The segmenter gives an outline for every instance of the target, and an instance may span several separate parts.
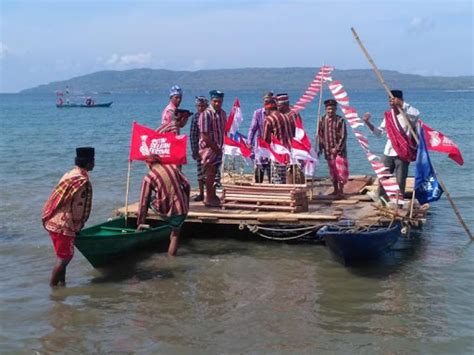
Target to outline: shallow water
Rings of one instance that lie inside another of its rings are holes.
[[[4,352],[69,352],[249,353],[312,353],[316,352],[361,353],[470,353],[474,352],[473,275],[474,250],[444,197],[432,206],[428,223],[416,239],[401,241],[384,260],[370,265],[346,268],[333,259],[324,246],[284,244],[206,234],[204,238],[184,239],[177,258],[169,258],[160,253],[142,254],[112,269],[97,272],[78,252],[68,268],[67,288],[49,289],[48,281],[54,258],[49,239],[39,223],[41,208],[57,180],[71,166],[76,145],[96,146],[96,168],[91,175],[94,187],[93,211],[88,226],[104,220],[114,208],[124,204],[128,143],[132,120],[155,127],[165,102],[152,95],[114,95],[102,97],[116,101],[110,109],[55,109],[54,97],[39,95],[0,95],[1,122],[0,159],[0,266],[3,271],[0,277],[0,349]],[[462,149],[466,164],[460,168],[441,154],[432,154],[431,158],[444,180],[470,228],[474,229],[472,176],[473,140],[472,110],[474,94],[470,92],[406,92],[407,101],[420,109],[427,123],[449,135]],[[380,92],[350,92],[353,104],[361,113],[369,109],[376,116],[386,107],[385,96]],[[241,100],[247,127],[250,114],[259,105],[259,93],[229,93],[225,105],[228,112],[235,94]],[[368,173],[370,168],[352,136],[348,146],[352,174]],[[139,163],[133,163],[131,200],[136,199],[144,167]],[[303,115],[308,132],[314,132],[314,106]],[[193,92],[185,96],[183,107],[191,108]],[[370,140],[375,151],[381,152],[383,141]],[[184,171],[192,179],[195,168],[191,163]],[[326,175],[326,169],[322,163],[317,176]]]

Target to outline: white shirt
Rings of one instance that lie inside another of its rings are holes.
[[[416,124],[419,118],[420,112],[409,104],[405,102],[403,104],[403,109],[408,119],[411,123],[412,127],[416,127]],[[394,149],[392,143],[390,139],[387,134],[387,142],[384,151],[384,155],[389,156],[396,156],[398,155]],[[380,137],[384,134],[386,134],[386,127],[385,116],[383,120],[378,129],[376,126],[372,132],[378,137]],[[398,122],[403,129],[407,135],[410,135],[408,126],[401,113],[397,115]],[[394,115],[393,109],[391,114]]]

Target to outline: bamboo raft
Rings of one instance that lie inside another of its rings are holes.
[[[256,184],[252,183],[249,177],[234,178],[231,184],[225,181],[221,195],[222,207],[205,207],[202,202],[195,202],[191,199],[189,212],[185,224],[185,229],[195,231],[202,227],[227,227],[241,231],[246,228],[251,231],[266,226],[280,227],[291,226],[295,228],[311,226],[314,231],[323,226],[337,224],[344,220],[351,220],[358,226],[370,226],[376,224],[388,225],[395,220],[401,220],[413,227],[420,228],[426,221],[427,206],[420,206],[415,204],[410,217],[410,205],[396,212],[389,208],[381,206],[373,201],[371,193],[376,190],[378,185],[372,176],[360,175],[362,176],[351,176],[345,187],[344,198],[338,199],[331,195],[332,185],[330,179],[314,179],[305,185],[290,185]],[[138,203],[128,205],[128,216],[136,218]],[[113,216],[124,216],[126,208],[122,207],[113,211]],[[407,196],[411,196],[413,178],[408,178],[407,183]],[[148,210],[148,219],[153,220],[161,219],[153,211]]]

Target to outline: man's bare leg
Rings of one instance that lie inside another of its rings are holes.
[[[168,255],[171,256],[175,256],[178,248],[179,237],[180,231],[179,229],[173,230],[172,231],[170,237],[170,242],[168,250]]]

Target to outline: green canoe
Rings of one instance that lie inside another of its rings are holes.
[[[125,224],[125,219],[121,217],[82,230],[76,237],[75,245],[77,248],[92,265],[95,268],[100,268],[108,265],[119,259],[129,255],[133,252],[142,249],[155,247],[168,244],[171,230],[170,223],[159,221],[149,229],[137,232],[135,227],[136,219],[128,219],[127,227]]]

